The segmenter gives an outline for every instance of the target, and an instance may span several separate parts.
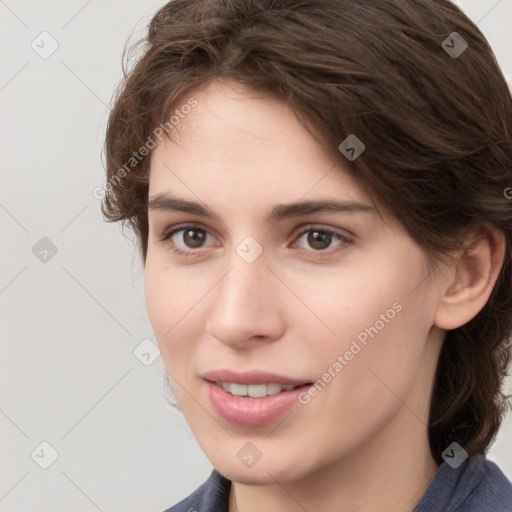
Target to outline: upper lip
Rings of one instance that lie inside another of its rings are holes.
[[[272,373],[262,372],[255,370],[237,373],[227,369],[221,369],[204,373],[202,377],[206,380],[213,382],[235,383],[249,385],[266,384],[273,383],[285,385],[297,385],[308,384],[311,382],[304,380],[298,380]]]

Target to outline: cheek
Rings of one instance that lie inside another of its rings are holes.
[[[192,307],[194,296],[199,294],[197,283],[190,283],[186,274],[167,267],[161,260],[159,256],[148,253],[144,277],[144,287],[147,310],[155,335],[161,342],[172,335],[179,326],[180,321]]]
[[[429,312],[419,290],[411,293],[422,274],[420,267],[401,269],[391,260],[379,266],[366,266],[366,272],[356,272],[341,279],[323,283],[323,293],[309,294],[311,308],[324,325],[316,321],[310,324],[306,338],[321,340],[308,346],[307,360],[316,361],[317,374],[327,380],[334,374],[331,380],[337,380],[344,390],[360,387],[359,393],[370,395],[375,392],[384,393],[386,389],[375,375],[382,371],[385,378],[400,389],[414,377],[414,373],[420,364],[429,330]]]
[[[190,362],[197,347],[197,341],[204,337],[205,313],[208,291],[215,285],[215,281],[211,276],[205,279],[195,278],[188,273],[154,265],[150,260],[145,271],[144,283],[146,304],[149,318],[155,337],[161,353],[162,360],[168,372],[177,377],[186,373],[190,367]]]
[[[338,436],[341,448],[362,442],[384,427],[399,410],[418,376],[422,350],[420,338],[413,338],[415,321],[408,317],[405,306],[393,316],[384,326],[380,322],[379,314],[390,309],[386,300],[382,308],[377,301],[357,309],[355,305],[347,306],[340,316],[336,326],[337,336],[322,347],[322,352],[310,353],[309,360],[315,362],[317,380],[315,384],[316,395],[310,397],[311,408],[305,412],[313,423],[319,415],[324,415],[329,421],[323,421],[319,427],[325,437]]]
[[[149,319],[165,364],[167,357],[173,351],[175,344],[184,344],[179,340],[184,340],[183,328],[186,324],[188,305],[187,291],[192,288],[183,285],[176,273],[172,278],[170,273],[161,270],[149,260],[146,266],[144,280],[144,287],[147,310]],[[173,356],[172,360],[176,360]]]
[[[148,257],[145,270],[144,281],[144,288],[146,305],[148,314],[155,335],[160,345],[165,333],[172,325],[172,321],[173,309],[169,307],[173,300],[172,295],[165,282]]]
[[[396,279],[390,279],[373,269],[363,271],[344,274],[338,279],[328,279],[317,281],[317,291],[308,293],[308,304],[313,312],[324,324],[322,337],[327,343],[322,345],[338,350],[349,349],[352,340],[357,339],[363,344],[374,335],[378,336],[389,329],[389,325],[399,320],[403,303],[404,291],[402,286],[396,283]]]

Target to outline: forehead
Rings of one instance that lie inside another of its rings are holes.
[[[229,191],[232,197],[243,197],[261,200],[270,195],[283,195],[295,200],[312,192],[322,195],[342,194],[347,198],[361,198],[364,193],[349,172],[349,164],[332,159],[332,151],[310,133],[284,101],[249,90],[237,83],[216,81],[182,99],[183,105],[192,97],[198,104],[186,114],[182,114],[171,132],[171,141],[164,137],[151,154],[150,181],[150,196],[168,189],[186,189],[186,184],[195,189],[219,193],[223,190]]]

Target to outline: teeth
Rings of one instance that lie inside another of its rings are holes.
[[[254,398],[259,398],[293,389],[300,386],[288,385],[283,385],[274,383],[253,385],[246,385],[235,383],[216,382],[216,384],[220,386],[229,393],[235,396],[248,396]]]

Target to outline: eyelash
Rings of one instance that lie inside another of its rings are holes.
[[[296,236],[297,240],[310,231],[316,231],[327,234],[344,243],[339,248],[332,251],[327,250],[319,251],[298,248],[303,254],[320,258],[328,257],[333,255],[333,253],[346,249],[347,246],[352,243],[352,238],[332,230],[318,226],[310,225],[301,230]],[[199,225],[191,223],[177,225],[163,233],[160,242],[167,242],[172,236],[178,232],[190,229],[195,229],[207,232],[208,231]],[[185,250],[175,247],[171,244],[170,248],[173,253],[179,256],[188,257],[195,257],[200,256],[203,251],[201,249],[193,250]]]

